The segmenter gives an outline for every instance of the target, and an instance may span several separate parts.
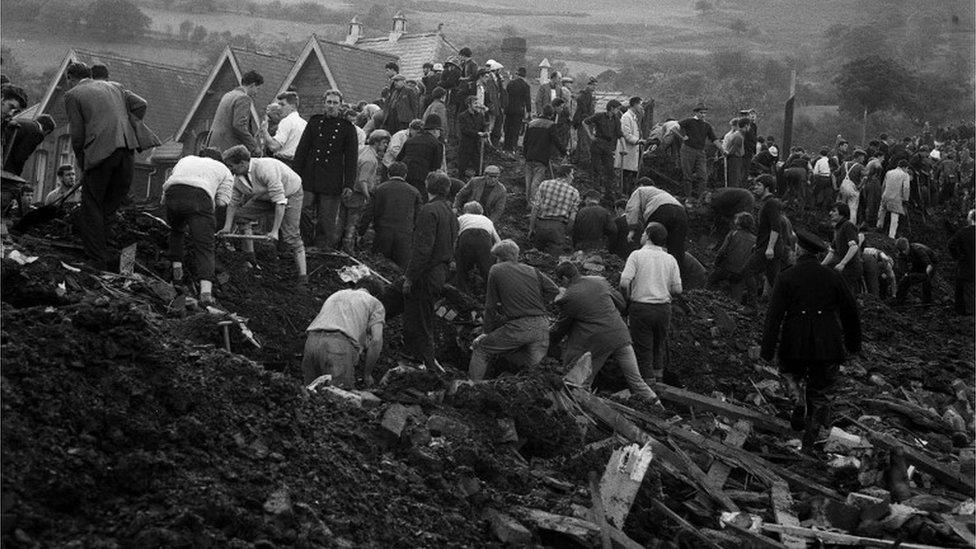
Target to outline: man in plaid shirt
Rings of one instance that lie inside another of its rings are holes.
[[[567,234],[571,229],[576,217],[581,199],[578,190],[572,186],[573,172],[573,165],[566,164],[552,167],[555,178],[541,183],[532,201],[529,231],[530,236],[536,249],[557,256],[564,250]]]

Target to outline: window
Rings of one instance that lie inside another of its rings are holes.
[[[56,169],[63,165],[68,164],[75,165],[75,156],[72,148],[70,135],[63,135],[57,140],[58,162]]]
[[[48,163],[48,151],[39,148],[35,152],[33,174],[35,183],[34,188],[35,201],[42,202],[46,196],[46,179]]]

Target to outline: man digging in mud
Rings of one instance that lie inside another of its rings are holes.
[[[767,314],[760,357],[772,361],[775,352],[794,402],[791,425],[795,431],[803,430],[803,451],[810,453],[821,428],[830,426],[830,391],[837,381],[840,363],[845,360],[845,353],[859,353],[861,349],[861,329],[857,303],[841,274],[831,267],[820,265],[817,255],[827,252],[827,246],[814,234],[798,228],[797,232],[797,264],[781,273],[774,286]],[[800,389],[805,381],[805,390]]]
[[[383,346],[383,329],[385,321],[385,308],[376,296],[381,292],[381,286],[371,276],[359,280],[355,289],[344,289],[330,295],[306,331],[308,335],[303,354],[302,369],[305,385],[309,384],[322,375],[331,374],[333,385],[343,388],[353,388],[355,384],[355,367],[363,351],[366,351],[363,369],[363,383],[368,387],[373,385],[372,370],[378,359]]]

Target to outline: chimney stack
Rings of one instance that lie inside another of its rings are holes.
[[[393,25],[389,37],[389,42],[396,42],[406,31],[406,19],[401,11],[398,11],[393,18]]]
[[[345,40],[345,44],[355,45],[362,36],[362,24],[358,21],[358,17],[354,16],[349,23],[349,32]]]

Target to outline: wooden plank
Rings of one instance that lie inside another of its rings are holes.
[[[592,522],[578,518],[558,515],[535,509],[518,507],[514,510],[519,516],[539,529],[553,531],[570,537],[587,546],[592,546],[598,535],[599,528]],[[620,530],[608,524],[607,529],[610,534],[614,549],[640,549],[644,547],[633,540]]]
[[[746,420],[739,420],[725,437],[724,444],[730,447],[741,448],[750,433],[752,426],[750,422]],[[723,487],[732,469],[729,465],[719,460],[715,460],[710,467],[707,476],[710,483],[720,489]]]
[[[950,488],[964,494],[972,494],[976,489],[976,482],[972,477],[953,470],[947,465],[933,459],[914,446],[900,441],[892,436],[873,430],[861,423],[856,423],[866,431],[869,438],[886,449],[890,449],[900,446],[904,449],[905,457],[908,464],[914,465],[920,470],[931,475]]]
[[[612,543],[610,533],[608,529],[607,519],[603,504],[603,499],[601,495],[600,484],[596,471],[591,471],[589,477],[589,485],[592,504],[593,506],[592,511],[597,527],[599,528],[603,549],[612,549]]]
[[[958,517],[948,514],[941,514],[940,516],[942,520],[953,532],[967,543],[971,547],[976,548],[976,537],[969,530],[965,522],[964,522]]]
[[[871,538],[794,526],[789,526],[778,524],[762,524],[762,530],[766,532],[791,535],[809,540],[815,540],[825,544],[867,547],[897,547],[901,549],[945,549],[937,546],[882,539]]]
[[[632,444],[615,450],[610,458],[600,481],[600,489],[602,505],[605,511],[604,515],[616,528],[622,528],[633,504],[641,485],[652,457],[652,450],[647,446],[641,447],[636,444]]]
[[[724,527],[736,533],[742,538],[750,542],[748,545],[752,547],[759,547],[767,549],[786,549],[785,545],[769,537],[732,523],[724,523]]]
[[[709,497],[718,502],[728,511],[735,512],[739,511],[738,506],[726,495],[722,492],[721,488],[717,488],[709,482],[706,475],[690,458],[687,454],[676,445],[672,444],[675,448],[675,452],[682,461],[686,471],[700,486]]]
[[[673,450],[651,436],[621,414],[615,410],[602,399],[580,388],[573,388],[571,392],[579,404],[586,410],[595,415],[624,437],[642,445],[649,445],[658,462],[666,472],[687,483],[704,491],[713,497],[716,492],[704,482],[705,476],[704,472],[689,460],[684,459]],[[728,504],[735,505],[730,499],[720,497],[715,500],[725,508]]]
[[[752,475],[769,485],[785,479],[792,488],[820,494],[838,501],[844,501],[843,497],[836,491],[779,465],[770,462],[741,449],[731,447],[685,428],[668,424],[652,416],[628,409],[627,415],[637,418],[653,427],[697,448],[736,466],[743,468]],[[617,408],[624,409],[621,404]]]
[[[800,526],[799,520],[792,511],[793,503],[793,499],[786,483],[773,483],[773,485],[770,490],[770,497],[776,523],[787,526]],[[794,536],[788,533],[780,533],[781,541],[788,549],[803,549],[807,547],[806,541],[802,538]]]
[[[683,529],[691,533],[700,541],[704,544],[703,546],[715,549],[721,549],[721,547],[705,536],[694,526],[682,517],[673,511],[657,499],[651,498],[651,502],[654,507],[666,515],[678,524]]]
[[[706,410],[719,414],[732,419],[743,419],[751,422],[755,428],[779,434],[793,434],[792,430],[786,421],[739,406],[708,397],[683,389],[674,387],[661,383],[655,383],[652,388],[662,400]]]

